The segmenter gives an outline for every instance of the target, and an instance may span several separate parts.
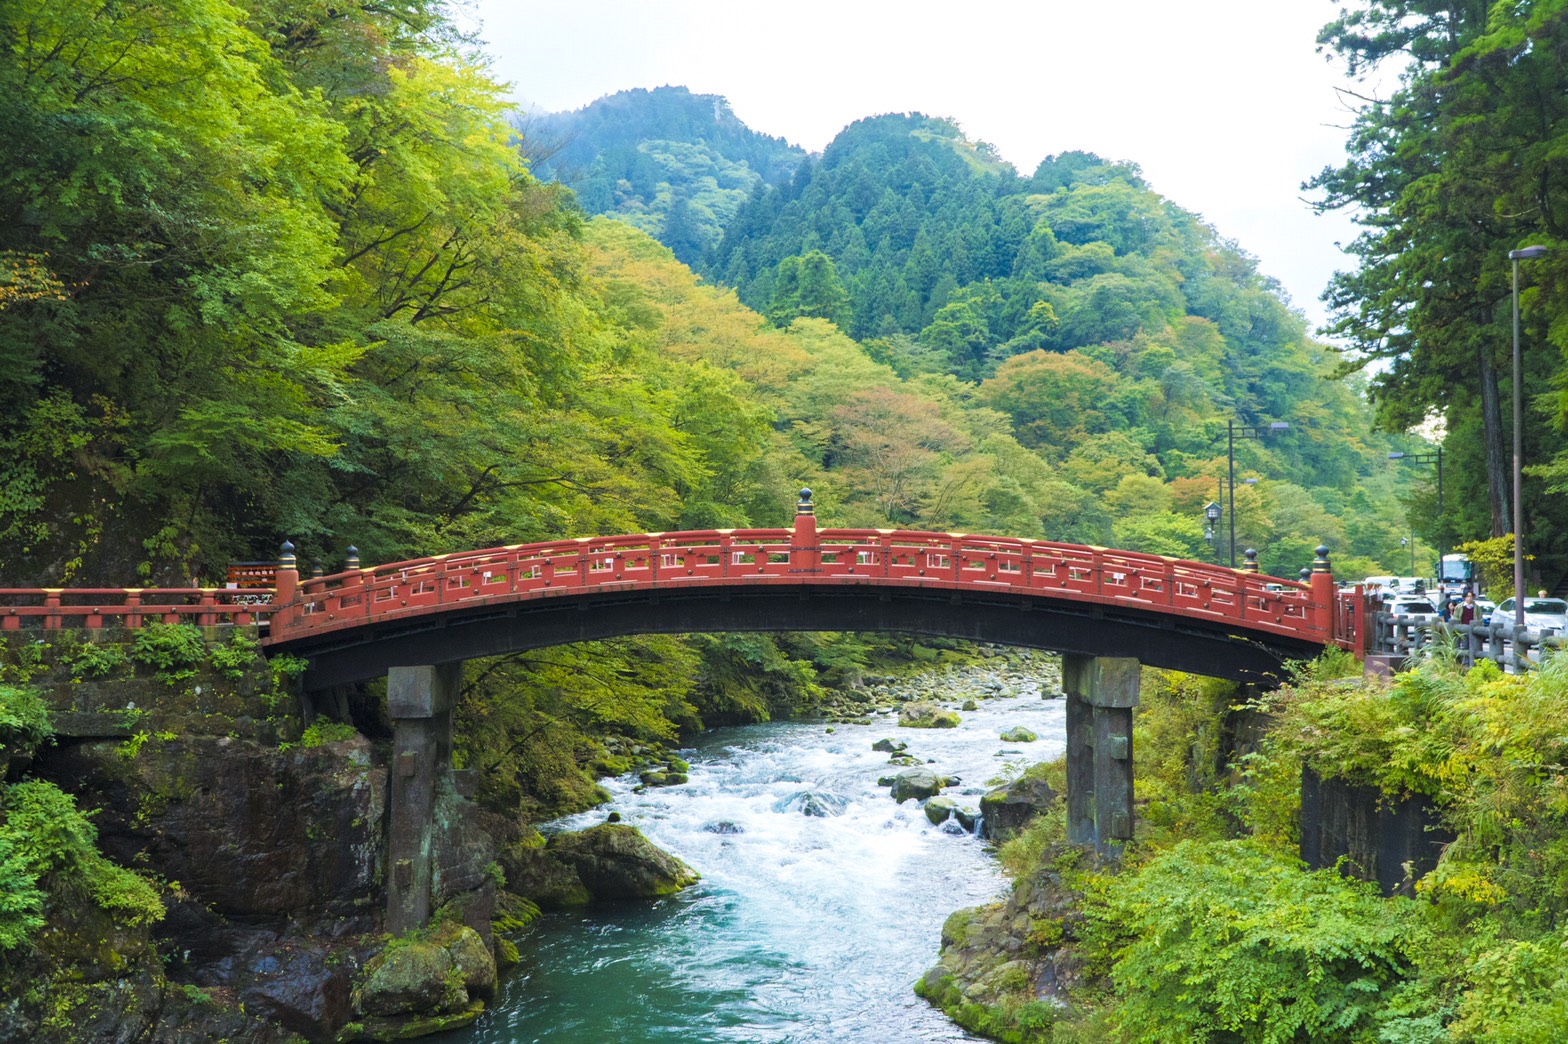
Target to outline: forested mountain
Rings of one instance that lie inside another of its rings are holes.
[[[727,100],[715,95],[695,95],[682,86],[621,91],[571,113],[529,114],[515,121],[536,175],[572,187],[582,207],[590,214],[609,213],[659,237],[682,261],[693,265],[716,244],[735,211],[758,185],[784,183],[804,158],[805,152],[781,139],[753,131],[733,115]]]

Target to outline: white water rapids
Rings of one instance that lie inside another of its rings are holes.
[[[682,895],[655,902],[599,905],[575,912],[545,915],[517,939],[523,963],[504,980],[496,1004],[470,1029],[439,1038],[452,1044],[631,1044],[719,1042],[943,1042],[976,1040],[912,993],[912,983],[938,959],[940,926],[951,911],[1000,897],[1007,885],[983,843],[950,823],[933,827],[914,800],[896,806],[878,779],[901,771],[871,745],[880,738],[899,740],[935,773],[962,779],[943,793],[973,811],[984,789],[1064,750],[1064,703],[1027,684],[1014,694],[981,701],[955,729],[901,729],[890,712],[868,726],[780,723],[713,730],[679,755],[691,763],[688,784],[636,793],[633,775],[608,782],[614,802],[556,825],[577,830],[603,821],[612,810],[704,876]],[[1039,735],[1035,743],[1003,743],[999,732],[1021,724]],[[801,810],[809,793],[836,814],[812,817]]]

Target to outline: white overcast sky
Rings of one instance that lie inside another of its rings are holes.
[[[727,97],[736,115],[752,127],[818,153],[847,123],[879,113],[916,111],[956,119],[971,138],[990,142],[1025,175],[1048,155],[1078,149],[1138,164],[1153,189],[1202,218],[1259,260],[1263,272],[1278,279],[1315,328],[1326,318],[1319,296],[1334,271],[1352,265],[1336,244],[1351,240],[1356,229],[1344,215],[1315,216],[1303,200],[1302,181],[1342,159],[1350,114],[1335,87],[1368,90],[1315,50],[1316,31],[1339,10],[1340,0],[1155,0],[934,3],[923,0],[793,0],[783,3],[629,0],[473,0],[471,8],[496,74],[525,108],[541,112],[576,109],[617,90],[675,85]]]

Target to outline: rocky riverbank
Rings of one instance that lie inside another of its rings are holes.
[[[693,870],[650,845],[629,827],[612,824],[549,839],[493,821],[470,800],[471,773],[447,772],[438,787],[431,925],[394,939],[381,932],[390,744],[366,710],[335,700],[336,723],[301,704],[286,660],[267,663],[245,631],[223,631],[191,646],[171,630],[139,656],[128,646],[62,639],[0,650],[0,684],[39,694],[57,733],[51,745],[0,736],[10,783],[34,779],[76,800],[87,845],[154,881],[159,915],[127,920],[58,873],[43,908],[37,946],[0,950],[0,1038],[67,1043],[81,1040],[386,1041],[461,1026],[481,1013],[513,951],[506,932],[523,927],[538,909],[670,893],[697,880]],[[990,699],[1020,693],[1050,698],[1059,692],[1060,674],[1054,657],[982,649],[980,662],[948,666],[917,677],[873,677],[827,699],[822,711],[828,723],[879,720],[900,738],[889,759],[894,768],[922,767],[918,728],[942,726]],[[655,746],[622,745],[607,756],[640,772],[646,787],[682,786],[687,765]],[[926,817],[970,829],[978,810],[936,794],[948,780],[932,779],[932,788],[906,794],[926,803]],[[997,824],[1026,799],[986,794],[986,818]],[[0,825],[20,810],[0,807]]]
[[[42,868],[33,921],[26,938],[11,938],[12,921],[0,921],[0,1039],[56,1044],[96,1041],[338,1041],[403,1039],[463,1025],[481,1013],[512,950],[502,932],[522,926],[537,910],[521,842],[468,799],[469,774],[448,771],[439,777],[433,837],[432,920],[426,928],[393,939],[383,929],[389,743],[322,717],[308,727],[286,660],[262,660],[252,636],[236,629],[195,638],[171,628],[140,647],[60,639],[0,649],[0,749],[9,784],[0,791],[0,882],[20,890],[16,872]],[[538,904],[669,894],[696,876],[625,827],[607,827],[540,848],[567,890]],[[25,735],[13,723],[37,719]]]

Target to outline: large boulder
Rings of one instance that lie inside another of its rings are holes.
[[[367,1018],[366,1032],[374,1039],[399,1039],[417,1033],[456,1028],[473,1021],[484,1010],[483,998],[493,996],[498,976],[493,956],[477,932],[465,925],[448,922],[429,933],[419,933],[395,939],[367,962],[351,997],[356,1010]]]
[[[503,850],[499,861],[505,877],[507,890],[513,894],[527,898],[542,909],[556,909],[585,905],[593,898],[575,869],[542,846],[533,847],[517,844]]]
[[[1034,817],[1050,808],[1058,799],[1056,792],[1043,780],[1025,776],[1008,785],[991,790],[982,796],[980,802],[983,835],[998,843],[1006,841],[1024,828]]]
[[[944,709],[934,703],[928,702],[910,703],[900,710],[898,723],[901,727],[920,728],[956,728],[961,722],[960,715],[956,712]]]
[[[919,767],[907,769],[897,774],[893,779],[891,795],[896,802],[900,803],[908,799],[924,800],[933,797],[941,791],[944,781],[928,768]]]
[[[701,877],[682,861],[656,847],[634,828],[624,824],[603,824],[580,832],[560,834],[551,839],[546,848],[546,853],[572,868],[595,900],[652,898],[672,894],[696,882]]]
[[[1038,738],[1034,732],[1023,726],[1016,726],[1000,733],[1000,739],[1005,742],[1026,743],[1035,742]]]

